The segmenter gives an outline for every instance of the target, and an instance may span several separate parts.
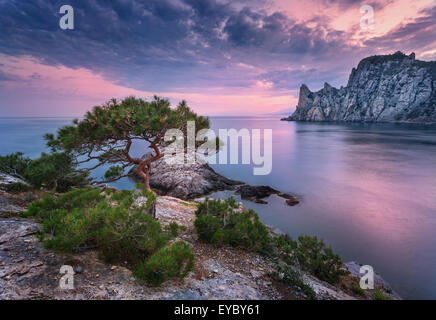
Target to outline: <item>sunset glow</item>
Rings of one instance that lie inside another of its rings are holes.
[[[146,98],[156,94],[170,98],[174,104],[185,98],[196,111],[209,115],[228,115],[290,113],[296,106],[299,88],[304,82],[313,90],[319,90],[326,81],[335,86],[346,85],[349,71],[364,56],[393,53],[398,50],[408,53],[415,52],[418,59],[436,60],[434,29],[436,12],[435,2],[430,0],[407,1],[403,0],[370,2],[348,1],[237,1],[227,6],[215,1],[173,0],[145,3],[132,0],[118,3],[120,7],[110,23],[105,22],[110,9],[103,1],[85,5],[82,1],[72,1],[76,17],[76,30],[60,30],[58,23],[60,16],[57,1],[45,1],[43,6],[19,2],[0,2],[0,9],[5,16],[0,23],[1,30],[6,30],[0,40],[0,116],[75,116],[113,97],[120,98],[132,95]],[[362,5],[371,5],[374,9],[374,29],[362,30],[360,26]],[[48,18],[42,22],[33,17],[44,15]],[[164,15],[167,23],[163,24]]]

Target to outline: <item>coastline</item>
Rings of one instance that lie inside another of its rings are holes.
[[[157,219],[164,225],[174,222],[187,228],[174,241],[180,240],[189,244],[194,251],[197,263],[194,271],[183,281],[168,281],[158,288],[146,287],[136,281],[131,271],[122,265],[107,265],[99,261],[96,251],[91,250],[78,254],[56,254],[43,248],[35,236],[40,229],[40,225],[32,219],[19,218],[19,213],[26,210],[26,198],[23,194],[16,195],[0,190],[0,255],[2,256],[0,268],[1,299],[8,299],[177,299],[222,299],[267,300],[287,299],[296,300],[307,299],[303,292],[291,288],[278,282],[270,275],[273,270],[270,263],[259,255],[238,248],[226,247],[218,248],[199,240],[193,225],[197,203],[166,196],[159,196],[157,202]],[[314,291],[318,300],[353,300],[362,298],[318,279],[300,270],[304,275],[304,280]],[[76,289],[72,291],[60,290],[57,285],[59,278],[59,267],[65,264],[70,264],[74,266],[77,277]],[[381,277],[377,284],[378,290],[382,290],[389,299],[401,299]],[[269,228],[273,234],[281,235],[277,228]],[[359,277],[353,272],[350,277]]]

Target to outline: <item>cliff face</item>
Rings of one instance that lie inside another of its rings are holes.
[[[297,108],[293,115],[283,120],[310,121],[332,121],[401,122],[424,123],[436,122],[436,61],[428,62],[416,60],[414,52],[408,56],[400,52],[391,55],[374,56],[363,59],[359,64],[357,68],[353,68],[347,86],[337,89],[326,83],[323,89],[317,92],[311,92],[306,85],[302,85]]]

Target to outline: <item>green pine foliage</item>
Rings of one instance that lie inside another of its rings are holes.
[[[156,274],[156,279],[149,272],[146,278],[149,283],[154,285],[169,277],[181,277],[186,275],[187,270],[191,269],[192,252],[185,248],[175,255],[174,252],[180,245],[170,249],[165,248],[170,240],[175,236],[178,230],[178,225],[174,222],[166,228],[162,228],[159,222],[153,219],[147,212],[155,196],[153,193],[145,191],[116,191],[107,189],[103,192],[96,188],[89,187],[81,189],[74,190],[57,197],[48,195],[39,201],[33,202],[24,215],[34,217],[42,223],[42,231],[39,237],[43,242],[46,248],[59,252],[74,253],[93,248],[98,250],[105,262],[122,262],[127,261],[132,268],[141,268],[148,259],[158,253],[163,256],[170,252],[165,261],[166,265],[171,265],[171,270],[163,274]],[[141,204],[137,201],[140,196],[147,197],[147,201]],[[186,260],[190,264],[184,265]]]
[[[171,108],[169,100],[156,97],[150,101],[129,97],[121,101],[113,99],[101,106],[94,107],[92,111],[86,113],[82,120],[74,120],[72,124],[59,129],[57,135],[47,134],[46,137],[48,146],[55,152],[61,151],[74,155],[77,162],[81,164],[81,168],[89,172],[101,166],[109,167],[102,181],[94,181],[101,184],[112,182],[129,175],[128,171],[133,164],[142,169],[145,189],[149,189],[148,179],[144,177],[150,177],[151,163],[163,157],[162,149],[174,141],[165,141],[164,137],[167,130],[172,129],[185,130],[188,121],[194,121],[196,131],[209,128],[209,118],[199,116],[190,109],[185,101],[180,102],[175,108]],[[133,140],[141,140],[147,142],[150,149],[154,152],[154,156],[147,159],[137,158],[129,154]]]
[[[219,246],[226,245],[241,247],[249,250],[256,251],[262,249],[269,241],[269,234],[267,228],[260,221],[256,213],[252,210],[238,212],[235,199],[231,198],[227,200],[212,200],[206,199],[206,201],[200,204],[196,212],[197,218],[194,224],[198,234],[201,239]]]
[[[273,272],[272,277],[286,284],[287,285],[295,288],[302,291],[309,299],[314,300],[316,299],[316,295],[314,291],[311,287],[304,283],[302,279],[302,275],[292,265],[286,264],[276,264],[276,270]]]
[[[339,255],[335,254],[332,249],[326,246],[322,240],[318,240],[317,237],[303,236],[299,236],[297,247],[295,251],[297,259],[303,270],[307,271],[319,278],[333,284],[339,283],[340,277],[348,273],[343,268],[343,263]]]
[[[0,172],[6,173],[15,176],[23,176],[24,172],[31,160],[30,158],[24,157],[23,153],[19,152],[15,153],[3,156],[0,156]]]
[[[373,295],[373,296],[375,300],[390,300],[390,298],[385,295],[381,290],[377,289],[378,290],[374,290]]]
[[[193,270],[195,257],[189,245],[181,241],[179,241],[172,245],[164,248],[155,253],[151,258],[146,261],[139,264],[135,270],[135,274],[137,278],[145,281],[154,286],[158,286],[167,280],[174,278],[184,278],[189,272]]]
[[[30,161],[23,174],[24,178],[36,188],[43,188],[60,192],[65,192],[69,190],[73,187],[83,186],[89,183],[88,173],[76,170],[76,166],[74,160],[70,154],[63,152],[54,152],[50,153],[42,153],[39,159]]]
[[[76,164],[70,154],[63,152],[42,153],[40,157],[34,160],[31,159],[18,152],[4,156],[0,156],[0,171],[20,178],[26,181],[34,188],[38,189],[43,188],[60,192],[65,192],[69,190],[73,187],[85,186],[89,182],[87,173],[76,170]],[[15,192],[22,192],[30,190],[29,186],[19,183],[9,186],[8,191]]]
[[[302,236],[296,241],[286,235],[272,236],[266,227],[259,219],[257,214],[252,210],[239,210],[234,198],[225,200],[217,199],[212,200],[207,199],[199,205],[196,214],[197,218],[194,223],[199,238],[206,242],[219,246],[227,245],[244,248],[252,251],[256,251],[273,261],[279,273],[285,274],[283,282],[302,288],[307,291],[309,296],[314,297],[308,288],[304,286],[300,276],[294,272],[293,266],[297,266],[321,279],[333,284],[338,283],[342,275],[347,273],[342,269],[343,263],[339,255],[333,253],[332,249],[327,247],[322,240],[318,240],[316,237]]]

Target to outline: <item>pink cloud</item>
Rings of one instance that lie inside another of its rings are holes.
[[[199,113],[208,115],[229,114],[239,115],[244,114],[259,114],[272,113],[286,109],[296,105],[296,98],[287,91],[271,91],[272,83],[260,81],[249,88],[220,87],[204,89],[191,88],[187,90],[181,89],[169,92],[149,92],[126,87],[110,81],[88,69],[82,68],[75,69],[60,65],[56,66],[46,65],[31,56],[16,57],[4,55],[0,55],[0,71],[10,76],[8,80],[4,81],[0,93],[2,99],[0,115],[5,116],[11,115],[34,116],[42,115],[49,116],[80,116],[87,110],[112,98],[122,98],[132,95],[144,98],[148,98],[155,94],[168,98],[175,104],[182,99],[187,100],[189,105]]]

